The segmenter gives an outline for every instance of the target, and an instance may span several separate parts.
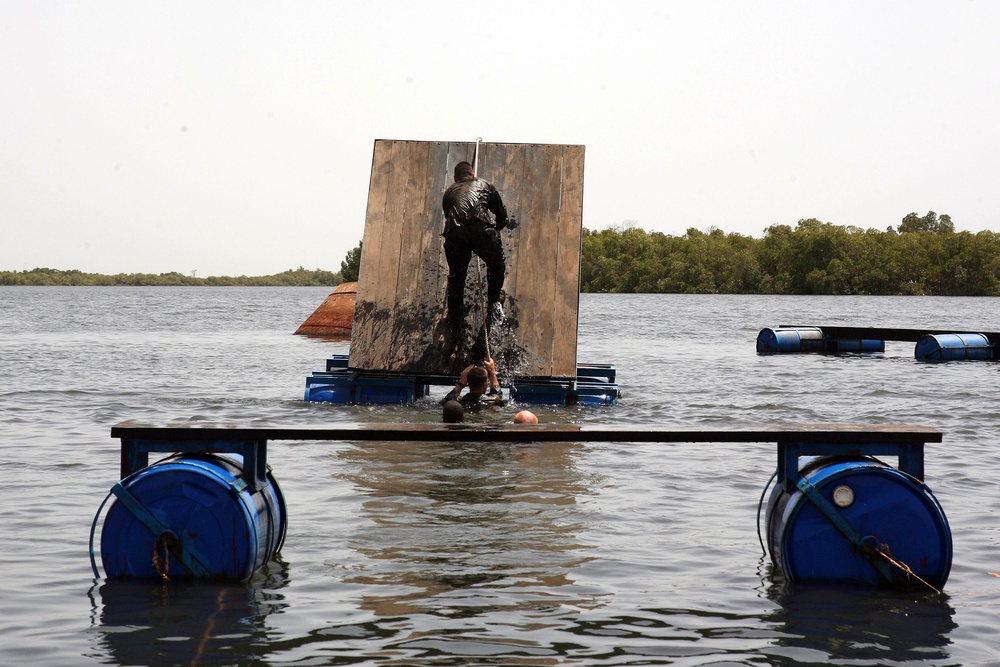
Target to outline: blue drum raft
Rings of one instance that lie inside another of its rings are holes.
[[[923,480],[924,444],[943,440],[940,431],[915,425],[809,425],[730,430],[623,428],[570,425],[421,424],[342,427],[161,427],[122,423],[112,428],[112,436],[121,438],[122,480],[116,483],[97,512],[91,530],[91,559],[95,577],[100,577],[95,554],[95,533],[105,505],[111,498],[100,537],[100,556],[107,578],[212,579],[244,581],[275,557],[285,537],[287,518],[284,496],[266,464],[267,440],[500,443],[603,442],[670,444],[677,443],[773,443],[777,445],[776,482],[766,509],[767,541],[773,563],[792,581],[851,581],[865,584],[939,592],[948,578],[952,557],[951,533],[943,510]],[[150,466],[150,452],[172,454]],[[896,469],[874,457],[896,456]]]
[[[991,360],[1000,358],[1000,333],[947,332],[911,329],[870,328],[835,326],[783,326],[761,329],[756,340],[756,352],[761,355],[808,353],[831,354],[885,352],[885,340],[915,342],[914,358],[921,361]]]

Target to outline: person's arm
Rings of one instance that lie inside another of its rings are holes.
[[[490,183],[489,190],[489,194],[487,202],[487,207],[494,215],[496,219],[496,230],[501,230],[508,226],[508,214],[500,195],[494,186]],[[516,224],[510,226],[513,228]]]
[[[490,357],[483,361],[483,367],[487,370],[489,386],[489,394],[502,396],[500,385],[496,371],[496,367],[495,363]]]
[[[446,395],[442,402],[446,402],[449,400],[457,400],[461,393],[468,386],[468,372],[475,366],[471,365],[463,370],[457,383],[453,389]]]

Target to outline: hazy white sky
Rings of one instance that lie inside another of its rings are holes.
[[[948,213],[959,230],[1000,229],[996,163],[1000,142],[1000,2],[896,0],[848,1],[522,1],[466,2],[325,0],[312,2],[88,0],[0,0],[0,271],[44,267],[108,273],[178,271],[200,275],[262,275],[300,267],[334,270],[362,237],[373,146],[376,139],[585,144],[584,227],[599,229],[628,220],[645,229],[679,235],[692,226],[760,236],[766,227],[812,217],[835,224],[886,229],[910,211]]]

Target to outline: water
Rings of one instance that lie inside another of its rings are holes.
[[[96,510],[117,478],[119,447],[108,431],[118,421],[233,423],[243,425],[322,425],[379,422],[437,422],[442,389],[413,406],[332,406],[302,402],[304,378],[348,346],[290,335],[328,294],[324,288],[0,288],[0,465],[4,538],[0,542],[0,665],[336,665],[354,663],[413,665],[673,664],[678,665],[999,665],[1000,567],[997,476],[998,364],[991,363],[921,364],[912,359],[912,344],[890,343],[880,357],[756,356],[753,343],[760,328],[785,324],[963,328],[996,331],[999,299],[638,295],[582,295],[578,360],[616,364],[624,398],[610,408],[539,407],[542,422],[725,428],[730,426],[824,422],[915,423],[942,429],[945,443],[928,447],[926,474],[952,525],[955,556],[945,595],[906,594],[845,587],[785,585],[757,544],[756,503],[775,465],[772,445],[553,444],[543,446],[278,442],[269,446],[269,461],[289,503],[289,534],[279,558],[245,585],[112,582],[93,578],[87,549]],[[520,406],[512,405],[482,420],[508,421]]]

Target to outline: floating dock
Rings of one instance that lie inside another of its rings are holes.
[[[871,353],[884,352],[886,340],[915,343],[914,355],[917,360],[927,361],[980,360],[1000,359],[1000,333],[968,331],[959,329],[941,330],[840,326],[804,326],[783,325],[773,328],[764,328],[759,332],[756,342],[757,353],[763,355],[798,353],[838,354],[847,353]]]
[[[121,478],[104,501],[114,497],[101,532],[100,558],[108,578],[202,578],[244,580],[276,554],[286,536],[287,519],[283,497],[266,459],[270,441],[507,443],[596,442],[673,444],[686,443],[771,443],[776,445],[776,482],[767,506],[767,531],[772,561],[793,581],[846,580],[904,589],[940,591],[947,579],[952,561],[952,536],[942,509],[923,481],[925,444],[942,442],[940,430],[911,425],[790,425],[734,430],[619,428],[570,425],[489,425],[453,424],[376,425],[333,428],[311,427],[246,427],[199,425],[163,427],[123,422],[111,428],[111,435],[121,441]],[[103,502],[91,528],[91,562],[95,577],[100,577],[94,545]],[[876,458],[896,456],[899,465],[894,469]],[[150,466],[150,453],[172,454]]]

